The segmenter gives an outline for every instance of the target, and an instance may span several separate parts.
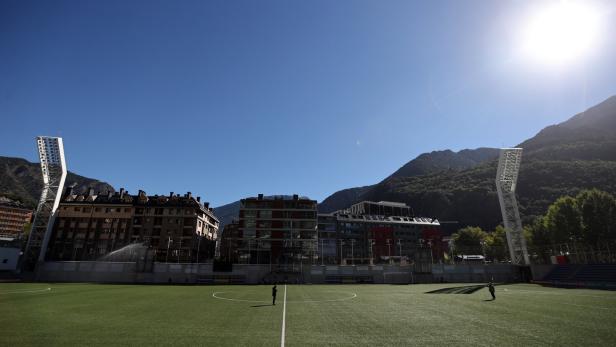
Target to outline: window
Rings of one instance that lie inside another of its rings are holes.
[[[244,227],[247,228],[255,228],[256,224],[254,219],[250,218],[246,219],[245,219],[244,223]]]
[[[124,212],[131,212],[131,208],[124,208]]]
[[[77,211],[81,211],[81,207],[76,207],[75,206],[74,211],[79,212]]]

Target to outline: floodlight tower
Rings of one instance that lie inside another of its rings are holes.
[[[24,265],[26,270],[35,270],[37,263],[44,261],[47,248],[56,215],[56,211],[60,202],[61,197],[67,173],[62,138],[55,137],[40,136],[36,138],[38,149],[43,181],[43,188],[35,215],[24,255]]]
[[[523,148],[501,148],[500,155],[496,179],[496,183],[499,200],[511,258],[512,264],[522,265],[526,265],[530,264],[526,243],[524,236],[516,198],[515,191],[522,154]]]

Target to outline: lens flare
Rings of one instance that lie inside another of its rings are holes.
[[[580,59],[591,52],[598,40],[600,30],[600,18],[598,11],[587,5],[578,3],[560,2],[538,10],[529,18],[522,35],[522,51],[525,58],[538,63],[555,66],[565,65]]]

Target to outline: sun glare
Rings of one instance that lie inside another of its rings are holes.
[[[599,22],[600,18],[596,10],[586,4],[567,2],[560,2],[540,9],[531,15],[524,29],[522,37],[522,50],[526,59],[549,66],[562,66],[575,61],[590,53],[598,40],[599,32]]]

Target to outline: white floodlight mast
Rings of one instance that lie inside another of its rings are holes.
[[[522,225],[515,193],[523,148],[501,148],[500,155],[496,179],[496,183],[500,206],[507,238],[510,255],[512,264],[525,265],[530,264],[526,243],[523,233]]]
[[[26,266],[35,266],[37,261],[40,262],[44,261],[46,252],[56,216],[56,211],[60,202],[63,189],[67,173],[62,138],[56,137],[39,136],[36,140],[38,149],[43,181],[43,187],[40,199],[37,208],[26,248],[25,257]]]

